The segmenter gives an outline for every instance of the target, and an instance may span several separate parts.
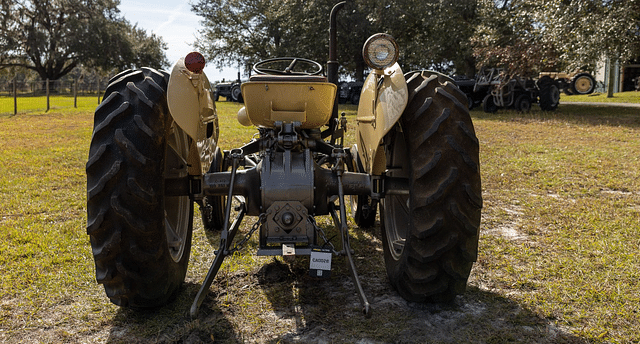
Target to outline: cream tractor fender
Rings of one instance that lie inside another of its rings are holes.
[[[218,125],[218,119],[214,101],[211,96],[211,85],[205,73],[193,73],[186,68],[184,58],[177,61],[172,70],[168,85],[167,98],[169,110],[174,121],[192,139],[188,161],[190,166],[189,173],[195,175],[200,175],[207,172],[211,164],[217,144],[219,130]]]
[[[356,140],[358,153],[366,173],[380,176],[386,170],[386,160],[384,149],[380,144],[385,135],[391,130],[400,118],[408,102],[408,88],[400,66],[397,63],[383,70],[375,70],[366,78],[362,90],[356,118],[357,124]]]

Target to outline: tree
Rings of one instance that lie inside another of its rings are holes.
[[[537,19],[536,12],[541,10],[534,1],[520,0],[497,2],[493,0],[479,0],[479,15],[478,24],[475,32],[471,39],[474,54],[480,66],[505,68],[508,75],[533,76],[546,69],[553,69],[557,67],[559,62],[555,45],[543,39],[545,33]]]
[[[364,76],[365,65],[362,56],[362,46],[368,37],[378,32],[386,32],[395,37],[401,49],[400,63],[406,70],[418,68],[473,70],[475,65],[468,41],[473,31],[475,16],[475,0],[405,0],[399,1],[353,0],[338,14],[338,52],[343,74],[352,76],[359,80]],[[204,18],[200,41],[195,46],[208,56],[219,68],[240,64],[246,67],[260,60],[278,56],[298,56],[326,62],[328,51],[328,37],[329,13],[337,0],[235,0],[200,0],[192,8],[195,13]]]
[[[160,37],[153,35],[147,36],[145,31],[134,26],[118,15],[119,0],[2,0],[0,11],[0,68],[15,67],[23,67],[37,72],[41,78],[55,80],[67,74],[77,66],[81,64],[92,67],[100,67],[104,69],[138,67],[144,65],[155,67],[162,67],[168,65],[165,53],[166,46]]]
[[[315,59],[326,54],[326,35],[322,34],[328,27],[328,15],[330,8],[327,1],[247,0],[230,1],[224,0],[201,0],[191,8],[197,14],[203,17],[203,25],[205,29],[201,31],[202,39],[195,45],[218,67],[241,65],[248,69],[248,66],[264,59],[280,56],[298,56]],[[325,21],[320,25],[320,12]]]
[[[560,58],[565,61],[568,68],[573,69],[581,68],[585,65],[593,67],[596,62],[605,58],[609,60],[612,67],[616,61],[627,62],[639,56],[640,52],[640,0],[575,0],[571,1],[551,0],[545,0],[544,5],[548,12],[546,16],[540,16],[540,20],[548,30],[547,40],[556,45],[561,53]],[[613,97],[613,69],[609,74],[609,97]]]
[[[612,61],[628,61],[640,53],[640,0],[505,0],[497,2],[493,0],[479,0],[480,17],[478,28],[472,40],[475,55],[481,63],[504,67],[513,72],[520,74],[532,74],[546,70],[582,70],[593,71],[597,62],[607,58]]]

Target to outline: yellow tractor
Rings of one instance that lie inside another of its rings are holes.
[[[220,241],[209,270],[190,310],[194,318],[224,259],[243,247],[254,235],[259,241],[256,255],[294,257],[309,256],[309,273],[320,278],[330,276],[332,257],[344,256],[366,315],[371,308],[357,273],[350,242],[349,215],[362,227],[374,226],[378,214],[389,281],[406,300],[422,302],[445,302],[464,292],[477,252],[482,202],[478,143],[467,107],[467,98],[448,77],[429,71],[403,72],[397,62],[400,51],[392,36],[375,33],[364,43],[363,56],[371,70],[362,90],[356,118],[356,142],[345,146],[346,117],[338,115],[336,97],[339,65],[336,58],[336,15],[345,3],[338,3],[331,12],[328,74],[320,63],[302,58],[280,58],[263,61],[253,66],[254,75],[241,86],[245,105],[238,113],[239,122],[256,128],[257,134],[244,146],[223,151],[217,146],[219,132],[212,87],[203,71],[204,58],[196,52],[178,61],[170,73],[147,68],[114,75],[97,110],[87,165],[87,228],[95,260],[97,282],[102,284],[110,300],[117,305],[138,308],[158,307],[168,302],[183,283],[190,254],[194,205],[199,204],[206,229],[220,231]],[[314,221],[319,216],[331,216],[339,235],[336,245]],[[249,231],[240,230],[245,216],[252,218]]]
[[[556,72],[542,72],[538,74],[540,79],[547,77],[556,81],[559,89],[563,90],[566,95],[577,95],[590,94],[594,92],[597,86],[595,78],[591,74],[586,72],[577,71],[572,73]]]

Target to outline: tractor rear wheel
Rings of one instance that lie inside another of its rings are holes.
[[[560,92],[558,87],[556,81],[547,76],[543,76],[542,78],[538,79],[537,84],[539,91],[539,104],[540,108],[544,111],[554,111],[558,107],[560,98]]]
[[[594,78],[591,74],[587,73],[579,73],[571,80],[570,87],[573,94],[583,95],[586,94],[590,94],[594,92],[596,86],[596,82]]]
[[[236,85],[232,87],[231,92],[231,97],[232,101],[242,103],[243,101],[240,85]]]
[[[515,107],[516,111],[526,113],[530,111],[531,107],[531,101],[530,97],[526,94],[520,94],[516,99],[515,103]]]
[[[86,169],[87,175],[87,233],[89,234],[95,262],[97,282],[103,284],[107,295],[114,304],[138,308],[145,308],[159,306],[169,301],[184,281],[191,248],[193,203],[188,196],[165,196],[165,179],[186,177],[188,173],[189,137],[175,123],[169,113],[166,96],[168,73],[146,68],[137,71],[130,71],[114,78],[107,88],[104,99],[95,112],[94,127]]]
[[[487,113],[493,113],[497,112],[498,108],[494,101],[493,95],[491,94],[487,94],[489,95],[486,95],[483,101],[483,111]]]
[[[406,74],[409,91],[409,102],[398,124],[385,136],[384,145],[387,161],[386,177],[408,179],[408,190],[385,190],[386,195],[380,204],[383,250],[388,277],[401,296],[410,301],[447,302],[465,291],[467,281],[473,264],[477,257],[480,217],[482,203],[479,161],[479,145],[466,104],[466,97],[447,77],[431,72],[419,72]]]

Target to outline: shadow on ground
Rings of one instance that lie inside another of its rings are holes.
[[[192,283],[187,283],[182,288],[174,301],[163,307],[151,310],[136,310],[120,308],[114,318],[110,321],[111,329],[107,343],[113,344],[160,343],[181,343],[188,344],[211,343],[245,343],[236,336],[233,324],[226,318],[220,308],[210,303],[206,307],[202,307],[198,319],[192,320],[189,315],[190,306],[200,286]]]
[[[186,284],[175,301],[164,307],[149,311],[120,310],[106,325],[111,327],[107,343],[183,343],[187,344],[210,343],[383,343],[588,343],[584,339],[574,336],[569,330],[556,326],[551,319],[544,319],[513,301],[500,295],[470,286],[466,294],[457,298],[453,304],[418,304],[405,301],[392,290],[386,280],[364,274],[362,279],[372,306],[372,318],[365,318],[360,312],[360,304],[348,274],[341,271],[328,280],[318,280],[310,277],[301,264],[288,264],[274,259],[249,278],[263,290],[270,304],[256,318],[272,320],[255,323],[255,328],[241,330],[234,321],[234,308],[222,306],[213,292],[207,296],[197,319],[191,320],[187,312],[199,285]],[[288,325],[275,330],[269,326],[279,323]]]
[[[576,337],[567,330],[555,326],[551,320],[542,318],[508,298],[471,286],[465,295],[459,296],[453,304],[422,304],[407,302],[396,294],[385,281],[372,281],[363,276],[366,291],[372,305],[372,316],[368,319],[359,314],[359,302],[348,276],[337,276],[330,281],[313,281],[305,277],[306,272],[297,271],[282,263],[275,261],[264,266],[259,273],[260,284],[273,306],[273,310],[279,317],[294,319],[296,326],[294,331],[263,341],[269,343],[485,343],[586,343],[586,340]],[[289,292],[298,288],[297,294]]]
[[[188,283],[182,288],[175,301],[164,307],[150,311],[138,311],[122,309],[104,325],[111,327],[107,343],[182,343],[186,344],[215,343],[355,343],[363,344],[384,343],[588,343],[585,339],[573,335],[569,329],[558,327],[552,319],[545,319],[507,297],[470,285],[466,294],[460,296],[451,304],[420,304],[405,301],[390,287],[383,268],[371,268],[360,271],[361,279],[372,308],[372,316],[366,319],[361,313],[361,306],[343,257],[335,257],[332,278],[323,280],[308,276],[308,257],[302,257],[289,264],[273,257],[255,271],[218,275],[202,306],[198,318],[193,321],[187,313],[199,287],[198,283]],[[380,264],[381,261],[365,262],[361,259],[356,265]],[[246,295],[258,295],[265,300],[254,300]],[[245,304],[255,302],[252,307]]]
[[[538,108],[532,108],[531,112],[525,113],[517,112],[514,110],[500,110],[495,113],[484,113],[481,108],[474,108],[471,112],[472,117],[484,120],[508,121],[519,120],[517,121],[538,120],[561,120],[569,123],[584,124],[596,126],[602,125],[615,127],[620,126],[635,128],[640,127],[640,116],[638,116],[639,108],[623,107],[589,106],[585,105],[561,104],[556,111],[542,111]]]

